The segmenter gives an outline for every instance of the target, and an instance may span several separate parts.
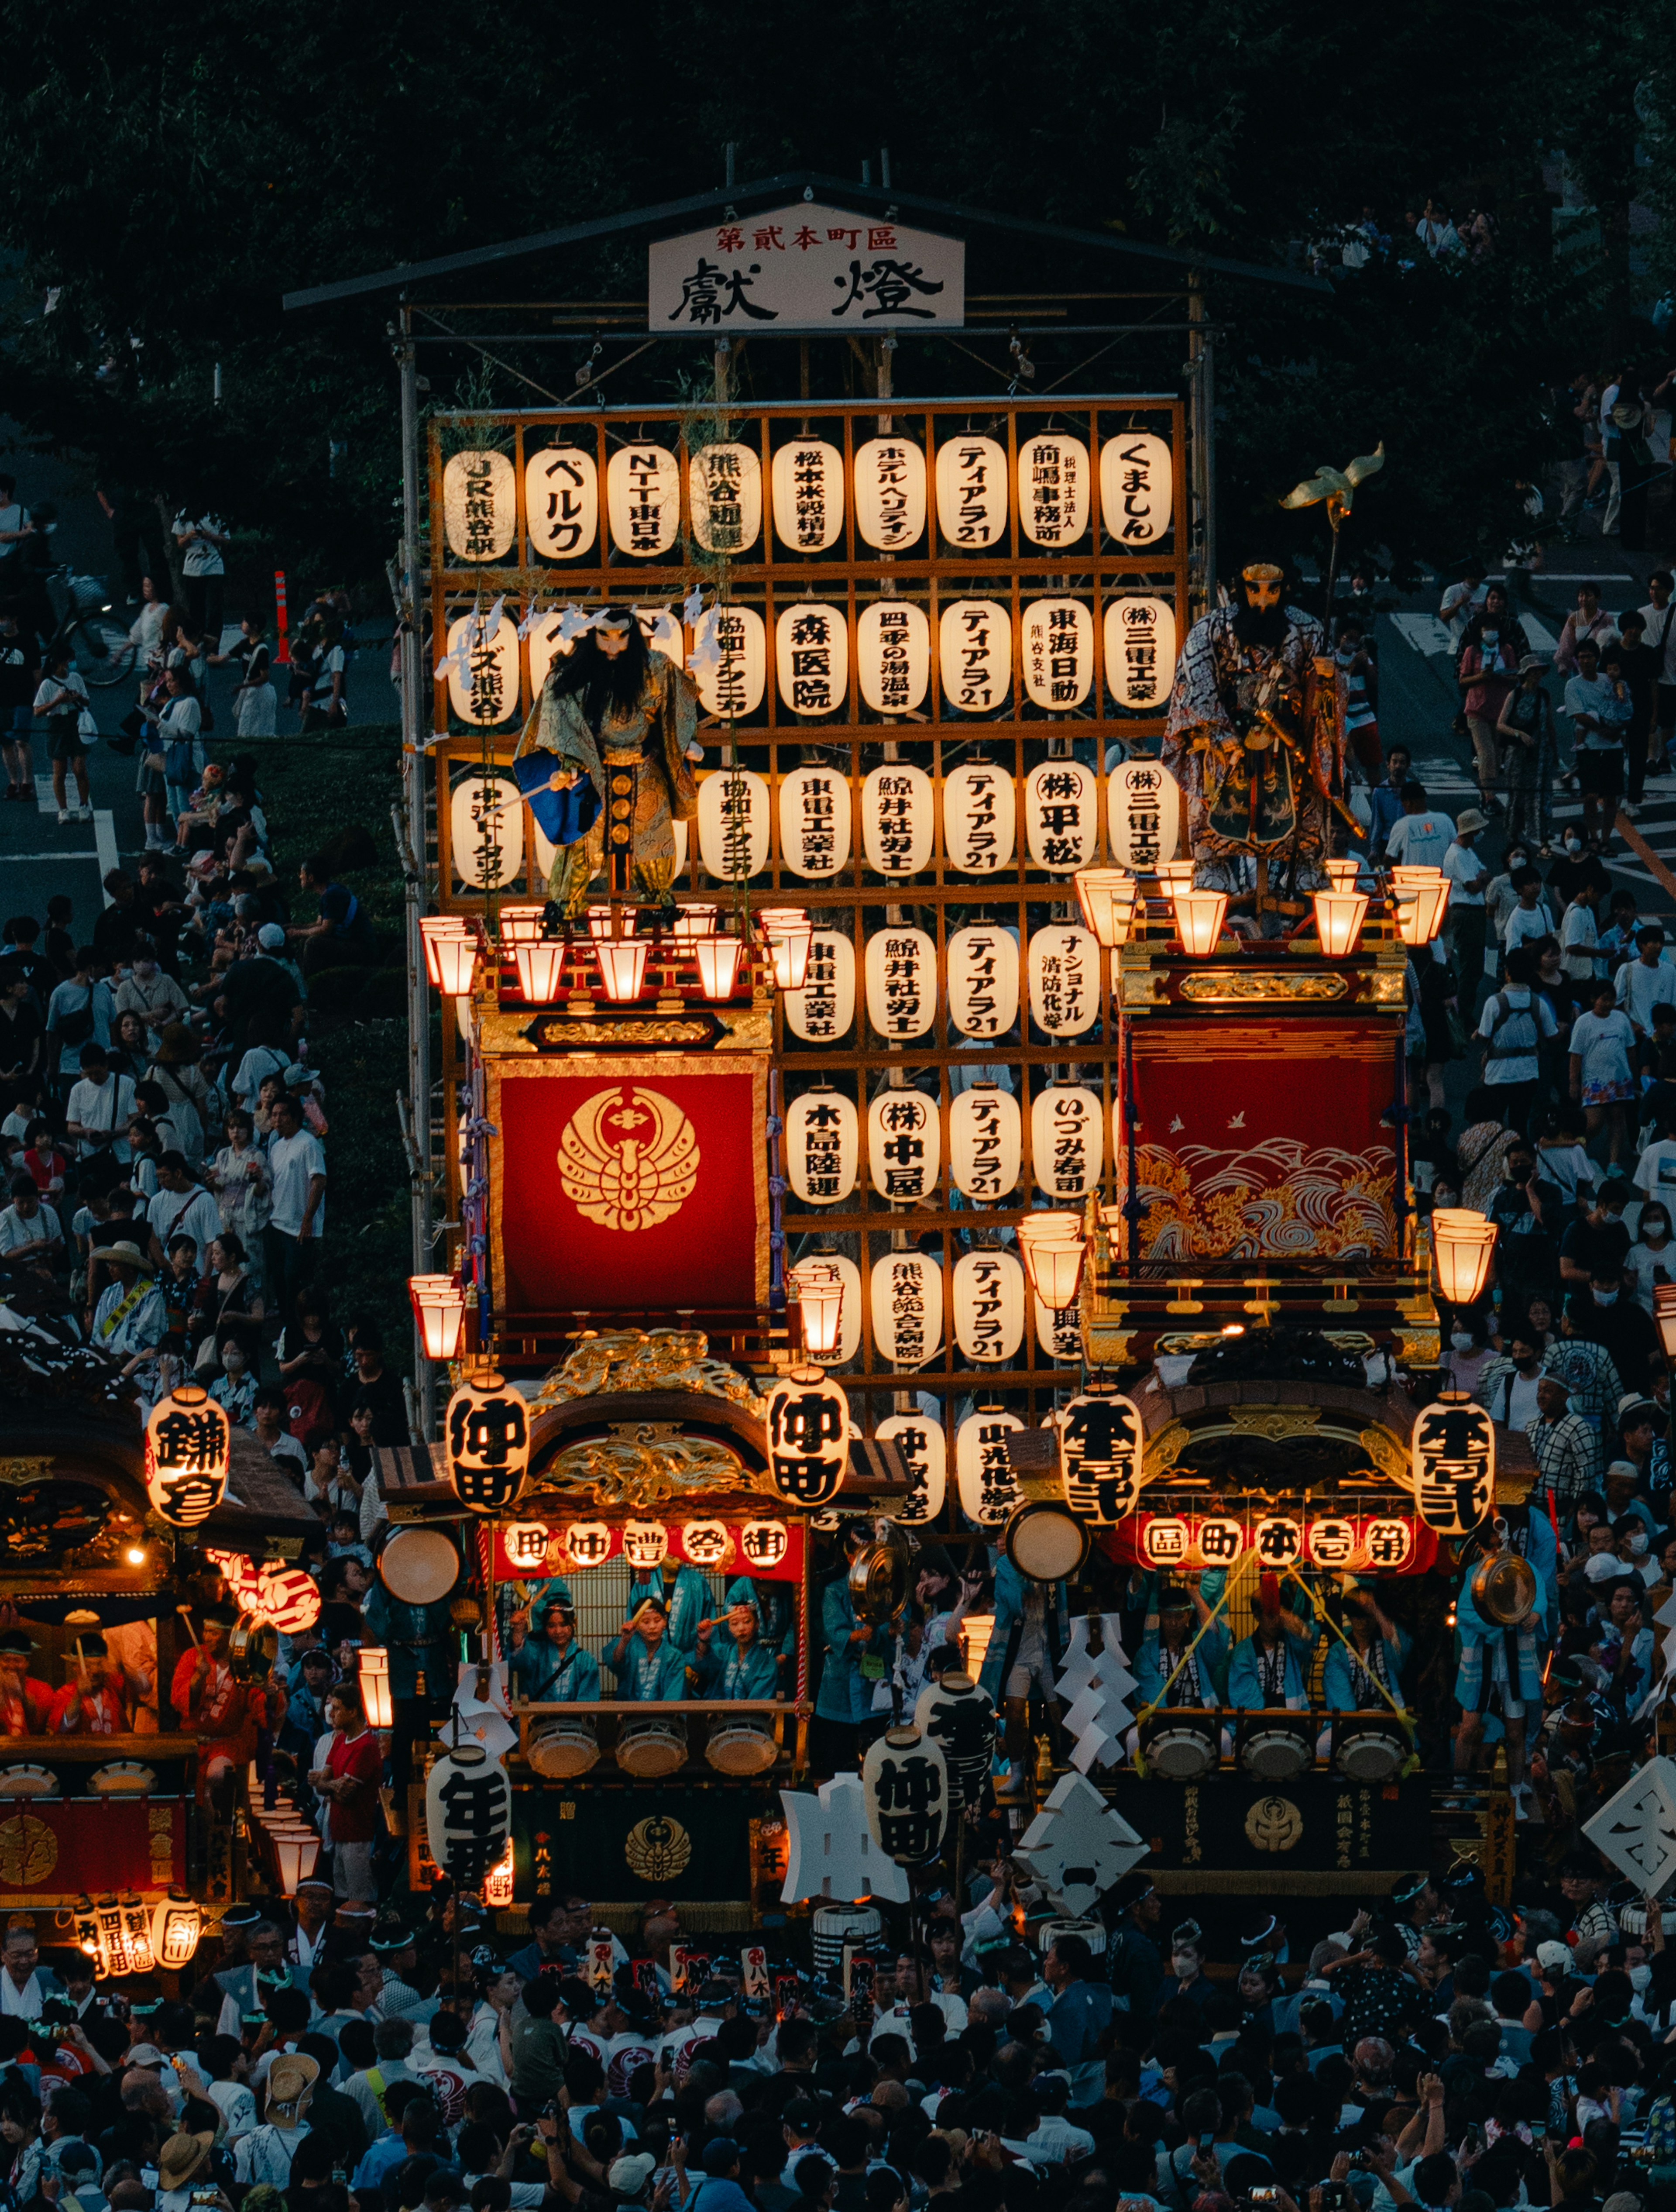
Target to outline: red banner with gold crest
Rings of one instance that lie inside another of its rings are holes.
[[[159,1893],[185,1881],[185,1807],[182,1799],[124,1798],[76,1801],[38,1798],[11,1801],[0,1819],[0,1898],[9,1901],[26,1896],[43,1904],[106,1891]]]

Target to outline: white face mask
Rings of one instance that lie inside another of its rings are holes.
[[[1459,1330],[1452,1332],[1450,1340],[1452,1348],[1458,1352],[1466,1353],[1473,1348],[1473,1339],[1469,1332]]]
[[[1639,1994],[1649,1987],[1652,1980],[1652,1970],[1650,1965],[1645,1963],[1629,1967],[1628,1972],[1633,1989]]]
[[[1648,1545],[1648,1537],[1644,1532],[1637,1530],[1630,1533],[1628,1539],[1629,1548],[1632,1554],[1639,1555],[1646,1552]]]
[[[1565,848],[1568,852],[1574,853],[1581,850],[1581,840],[1574,835],[1568,835],[1564,842]]]

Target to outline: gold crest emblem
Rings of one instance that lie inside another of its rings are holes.
[[[631,1233],[657,1225],[675,1215],[695,1187],[701,1156],[694,1128],[685,1114],[668,1097],[646,1087],[622,1085],[602,1090],[586,1100],[562,1134],[558,1155],[562,1189],[584,1217],[611,1230]]]
[[[1244,1824],[1248,1838],[1257,1850],[1267,1852],[1284,1852],[1295,1847],[1303,1834],[1303,1820],[1297,1806],[1280,1796],[1272,1796],[1255,1802],[1248,1810]]]
[[[45,1822],[29,1814],[17,1814],[0,1823],[0,1882],[9,1887],[29,1887],[44,1881],[57,1864],[59,1849],[52,1828]]]
[[[690,1837],[681,1823],[666,1815],[654,1814],[641,1820],[628,1831],[624,1847],[626,1862],[637,1878],[647,1883],[662,1884],[679,1875],[689,1863],[692,1848]]]

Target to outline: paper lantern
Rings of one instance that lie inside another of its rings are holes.
[[[1017,1097],[993,1082],[979,1082],[955,1096],[949,1108],[950,1173],[956,1188],[966,1196],[982,1203],[998,1203],[1017,1187],[1022,1163],[1022,1118]]]
[[[432,971],[441,995],[458,999],[470,997],[474,988],[482,944],[474,927],[458,930],[444,927],[431,931],[427,925],[443,917],[424,917],[420,924],[425,944],[428,970]]]
[[[852,830],[852,807],[849,781],[841,770],[808,765],[792,770],[781,780],[779,794],[780,847],[783,866],[792,873],[809,880],[829,878],[839,873],[849,862]]]
[[[263,1565],[257,1577],[257,1602],[253,1610],[282,1635],[291,1636],[305,1631],[316,1624],[322,1611],[319,1584],[306,1570],[272,1561]]]
[[[1020,1501],[1017,1484],[1011,1471],[1005,1439],[1025,1425],[1018,1417],[997,1407],[981,1407],[961,1422],[956,1436],[956,1471],[960,1507],[969,1521],[981,1527],[1000,1527]],[[968,1671],[975,1675],[982,1662],[981,1654],[975,1656],[969,1643]],[[966,1625],[969,1635],[976,1626],[969,1614]],[[993,1615],[987,1617],[993,1630]]]
[[[174,1971],[191,1962],[202,1935],[202,1912],[197,1902],[184,1891],[172,1887],[167,1897],[154,1908],[150,1943],[156,1965]]]
[[[1021,665],[1026,692],[1033,702],[1051,714],[1068,713],[1083,704],[1092,687],[1094,672],[1094,628],[1091,610],[1083,602],[1067,598],[1035,600],[1024,608],[1021,625]]]
[[[1150,433],[1127,432],[1107,439],[1100,453],[1101,516],[1107,536],[1125,547],[1154,544],[1163,539],[1169,530],[1173,500],[1173,457],[1166,440]]]
[[[954,1337],[961,1352],[976,1364],[996,1363],[1014,1358],[1022,1345],[1025,1323],[1025,1276],[1017,1259],[1005,1250],[986,1249],[965,1252],[954,1266],[950,1285],[950,1306]]]
[[[834,1266],[820,1258],[807,1258],[786,1271],[796,1288],[804,1348],[811,1357],[831,1358],[841,1341],[844,1279]]]
[[[835,1350],[830,1354],[808,1353],[811,1362],[823,1367],[842,1366],[853,1359],[859,1350],[864,1300],[862,1280],[857,1263],[840,1253],[822,1253],[817,1255],[823,1265],[833,1270],[841,1285],[839,1339]]]
[[[1415,1537],[1411,1523],[1394,1517],[1379,1517],[1369,1520],[1363,1529],[1363,1542],[1370,1565],[1392,1569],[1405,1566],[1413,1553]]]
[[[529,1462],[531,1442],[527,1405],[522,1395],[490,1366],[462,1383],[451,1397],[446,1411],[444,1430],[451,1482],[461,1504],[475,1512],[501,1512],[513,1505],[523,1488]]]
[[[1011,705],[1013,688],[1011,614],[1002,604],[987,599],[954,601],[944,608],[939,617],[939,682],[945,706],[961,714],[990,714]]]
[[[432,1763],[425,1784],[426,1839],[432,1859],[439,1869],[463,1888],[474,1889],[481,1884],[488,1869],[501,1857],[510,1833],[511,1789],[504,1767],[476,1742],[464,1740],[440,1752]]]
[[[602,994],[610,1003],[627,1004],[637,999],[641,993],[650,947],[647,939],[628,937],[598,939],[592,948],[599,968]]]
[[[996,1729],[995,1709],[990,1695],[974,1679],[959,1670],[950,1669],[940,1680],[927,1681],[914,1705],[914,1723],[925,1738],[942,1750],[947,1765],[950,1804],[955,1810],[978,1803],[990,1773]]]
[[[459,562],[478,563],[502,560],[512,547],[516,530],[515,477],[511,459],[503,452],[470,448],[452,454],[444,465],[442,484],[445,536],[449,552]]]
[[[762,872],[768,866],[771,808],[769,787],[760,774],[736,767],[725,767],[704,777],[697,787],[697,816],[699,853],[703,867],[712,878],[723,882],[743,882]]]
[[[1008,523],[1008,468],[1005,450],[994,438],[969,434],[946,441],[938,447],[936,464],[938,520],[942,537],[954,548],[975,551],[1005,544]]]
[[[841,1092],[823,1089],[802,1093],[786,1105],[782,1142],[786,1178],[794,1195],[802,1204],[818,1206],[837,1205],[850,1197],[856,1186],[859,1160],[859,1130],[857,1109],[853,1100]]]
[[[620,552],[644,559],[665,554],[675,544],[680,528],[680,469],[675,453],[657,444],[632,444],[617,448],[607,463],[607,506],[609,526],[613,544]]]
[[[452,868],[458,882],[467,888],[492,890],[510,884],[521,888],[524,872],[524,801],[515,780],[511,775],[469,773],[450,787],[449,815]]]
[[[843,459],[838,447],[820,439],[795,439],[779,447],[772,458],[770,477],[774,533],[792,551],[810,555],[821,553],[835,544],[841,534],[844,519]]]
[[[800,990],[805,981],[813,932],[806,912],[802,908],[770,907],[759,909],[756,918],[770,957],[775,984],[782,991]]]
[[[1213,952],[1219,939],[1229,903],[1225,893],[1177,890],[1173,892],[1172,901],[1177,932],[1183,951],[1191,957],[1206,957]]]
[[[1181,788],[1173,775],[1159,763],[1136,759],[1120,763],[1108,781],[1108,838],[1114,861],[1139,874],[1151,873],[1173,860],[1180,842],[1182,816]]]
[[[1451,1305],[1469,1306],[1477,1302],[1486,1285],[1497,1228],[1484,1213],[1470,1208],[1434,1208],[1430,1219],[1440,1293]]]
[[[144,1466],[147,1494],[153,1510],[174,1528],[197,1528],[221,1503],[226,1492],[230,1453],[230,1424],[225,1410],[197,1382],[183,1382],[155,1402],[147,1420]]]
[[[1662,1346],[1668,1358],[1676,1362],[1676,1285],[1655,1285],[1654,1293],[1655,1317]]]
[[[526,455],[525,473],[526,528],[532,552],[542,558],[574,561],[593,549],[598,531],[599,493],[597,464],[593,452],[578,447],[554,446]]]
[[[1023,1267],[1034,1294],[1053,1310],[1060,1311],[1071,1305],[1076,1297],[1084,1255],[1080,1216],[1069,1212],[1033,1212],[1019,1224],[1017,1233]]]
[[[924,609],[902,600],[877,601],[863,610],[857,623],[856,647],[858,680],[862,699],[875,713],[893,717],[907,715],[920,708],[926,696],[930,676],[929,626]]]
[[[897,554],[916,544],[925,532],[927,507],[927,477],[925,455],[920,447],[902,437],[879,437],[856,447],[853,462],[857,534],[869,547]]]
[[[1032,1292],[1032,1308],[1038,1346],[1048,1359],[1060,1366],[1076,1366],[1082,1357],[1079,1306],[1074,1303],[1057,1310],[1048,1307]]]
[[[870,1835],[882,1853],[902,1867],[920,1865],[940,1852],[951,1816],[948,1771],[943,1752],[915,1726],[891,1727],[870,1746],[861,1768],[862,1788]]]
[[[874,1194],[895,1202],[917,1201],[935,1193],[940,1170],[940,1122],[936,1102],[914,1088],[880,1090],[870,1102],[867,1116],[869,1176]]]
[[[731,602],[711,608],[705,617],[707,640],[714,648],[706,653],[696,649],[689,664],[703,712],[724,721],[738,720],[755,714],[762,705],[766,689],[767,670],[766,630],[761,613],[756,608]]]
[[[916,1525],[938,1521],[943,1511],[946,1493],[947,1449],[943,1426],[931,1415],[917,1413],[889,1416],[877,1424],[875,1433],[877,1442],[894,1444],[901,1455],[914,1489],[911,1499],[893,1507],[893,1516],[899,1524]]]
[[[689,489],[694,536],[705,551],[737,554],[754,546],[761,532],[762,491],[760,456],[753,447],[740,442],[722,441],[699,448],[690,457]]]
[[[1190,1523],[1182,1517],[1162,1515],[1150,1519],[1144,1528],[1141,1548],[1147,1565],[1158,1568],[1178,1566],[1185,1563],[1192,1548],[1193,1536]]]
[[[731,935],[715,934],[695,940],[691,950],[703,997],[716,1002],[731,997],[736,988],[740,968],[745,960],[747,947],[738,939]]]
[[[1024,781],[1023,813],[1027,847],[1035,866],[1066,874],[1091,864],[1097,848],[1099,825],[1099,785],[1095,771],[1075,760],[1043,760],[1029,774]]]
[[[884,1039],[911,1039],[925,1035],[932,1027],[937,1003],[937,966],[935,945],[927,932],[915,927],[888,928],[868,936],[864,961],[868,1018],[874,1030]]]
[[[1306,1552],[1312,1565],[1323,1569],[1342,1569],[1349,1565],[1357,1548],[1357,1530],[1354,1521],[1340,1517],[1329,1517],[1310,1522],[1306,1531]]]
[[[797,715],[821,716],[841,711],[848,703],[848,626],[844,609],[825,603],[802,603],[785,609],[775,619],[776,674],[779,696],[783,706]]]
[[[569,1523],[562,1530],[561,1547],[564,1558],[571,1566],[581,1571],[602,1565],[613,1555],[614,1540],[610,1525],[601,1521],[586,1521]]]
[[[1394,898],[1397,903],[1399,936],[1404,944],[1416,947],[1432,942],[1441,931],[1450,894],[1450,882],[1437,869],[1405,866],[1391,870]]]
[[[1314,893],[1312,899],[1315,923],[1323,954],[1332,957],[1345,957],[1354,952],[1369,904],[1366,896],[1350,891],[1331,891]]]
[[[1099,947],[1092,933],[1078,926],[1058,925],[1032,934],[1028,946],[1027,968],[1030,1013],[1035,1023],[1051,1037],[1069,1037],[1086,1034],[1099,1018],[1101,993]]]
[[[1162,597],[1137,595],[1108,600],[1102,622],[1107,689],[1118,708],[1134,713],[1156,713],[1168,700],[1174,679],[1177,646],[1174,606]]]
[[[1015,851],[1017,805],[1012,775],[990,763],[969,761],[946,774],[944,785],[944,834],[947,866],[956,873],[991,875],[1011,864]]]
[[[786,1523],[780,1520],[755,1518],[743,1522],[739,1532],[740,1553],[746,1567],[754,1572],[767,1573],[781,1565],[790,1551],[790,1535]]]
[[[780,1002],[788,1030],[806,1042],[833,1042],[848,1034],[854,1022],[856,999],[856,961],[853,943],[838,929],[817,925],[812,932],[804,983],[799,990],[781,994]]]
[[[943,1338],[943,1276],[936,1259],[919,1252],[892,1252],[876,1261],[871,1273],[871,1301],[873,1340],[881,1360],[904,1369],[922,1367],[940,1348]]]
[[[361,1645],[357,1656],[357,1671],[364,1709],[369,1726],[375,1730],[388,1730],[393,1726],[393,1710],[387,1649],[380,1645]]]
[[[1072,546],[1086,533],[1091,506],[1092,470],[1089,449],[1081,440],[1057,432],[1020,441],[1017,454],[1017,503],[1022,533],[1032,544],[1050,549]]]
[[[471,955],[467,973],[476,968],[477,933],[474,924],[463,916],[440,915],[421,916],[419,924],[428,981],[433,988],[441,988],[443,969],[440,956],[444,940],[456,940],[471,945]],[[449,973],[454,972],[458,955],[450,954]]]
[[[907,878],[926,868],[932,850],[936,808],[934,787],[926,771],[908,764],[889,763],[872,770],[863,782],[859,802],[863,846],[867,866],[881,875]]]
[[[546,1565],[549,1549],[549,1531],[546,1524],[540,1522],[513,1522],[502,1528],[501,1534],[503,1548],[515,1574],[538,1572]]]
[[[1252,1533],[1252,1548],[1262,1568],[1280,1571],[1301,1561],[1304,1553],[1304,1530],[1303,1522],[1288,1516],[1275,1516],[1258,1519]]]
[[[289,1899],[296,1896],[301,1882],[313,1875],[319,1856],[321,1839],[314,1831],[301,1827],[270,1832],[282,1893]]]
[[[949,937],[945,951],[949,1020],[955,1030],[971,1036],[999,1037],[1011,1030],[1017,1019],[1020,982],[1020,961],[1017,937],[1009,928],[988,924],[967,926]]]
[[[446,1364],[457,1357],[464,1323],[464,1291],[458,1279],[452,1275],[434,1274],[409,1277],[410,1300],[420,1332],[426,1359]]]
[[[1061,1473],[1066,1503],[1080,1519],[1099,1525],[1113,1525],[1133,1512],[1142,1488],[1145,1431],[1139,1410],[1130,1399],[1116,1392],[1090,1391],[1073,1398],[1054,1418],[1059,1430]]]
[[[446,634],[446,665],[449,702],[455,717],[476,728],[499,726],[515,719],[520,703],[517,622],[503,610],[490,622],[491,610],[473,610],[452,620]]]
[[[1103,1111],[1099,1096],[1087,1087],[1053,1084],[1038,1091],[1031,1108],[1032,1172],[1037,1186],[1060,1202],[1079,1201],[1098,1187],[1103,1164]]]
[[[1102,948],[1113,950],[1128,942],[1142,889],[1134,876],[1123,867],[1105,869],[1078,869],[1073,880],[1080,914]]]
[[[774,1486],[784,1499],[808,1508],[824,1505],[838,1494],[847,1463],[849,1419],[847,1401],[841,1387],[812,1370],[801,1369],[777,1378],[768,1392],[765,1416],[768,1455]]]
[[[485,1874],[483,1889],[483,1903],[487,1908],[507,1908],[515,1902],[515,1869],[513,1842],[509,1834],[501,1858]]]
[[[1491,1416],[1465,1392],[1445,1392],[1418,1414],[1412,1437],[1412,1474],[1418,1512],[1426,1525],[1442,1535],[1461,1535],[1476,1528],[1493,1506],[1495,1492],[1495,1434]]]
[[[562,937],[518,944],[513,948],[520,996],[530,1005],[548,1005],[559,995],[568,946]]]

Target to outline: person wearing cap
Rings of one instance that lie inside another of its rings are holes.
[[[532,1613],[533,1632],[513,1653],[507,1663],[508,1684],[513,1693],[531,1702],[592,1702],[601,1698],[599,1662],[576,1640],[575,1607],[568,1587],[562,1586],[562,1594],[537,1601]]]
[[[1460,1652],[1454,1692],[1462,1713],[1455,1732],[1454,1765],[1457,1774],[1473,1771],[1483,1737],[1485,1713],[1497,1702],[1504,1725],[1509,1783],[1516,1791],[1524,1780],[1527,1711],[1533,1705],[1540,1725],[1542,1691],[1537,1612],[1513,1627],[1484,1620],[1473,1601],[1473,1579],[1480,1565],[1500,1553],[1507,1530],[1506,1520],[1491,1513],[1461,1546],[1460,1581],[1455,1598],[1456,1631]]]
[[[686,1693],[686,1657],[666,1637],[667,1614],[661,1597],[648,1593],[631,1612],[605,1662],[616,1676],[616,1697],[638,1703],[684,1699]]]
[[[1552,794],[1558,757],[1558,739],[1552,702],[1543,684],[1547,665],[1539,656],[1527,653],[1519,661],[1517,680],[1504,697],[1495,726],[1495,735],[1501,742],[1509,803],[1507,829],[1509,843],[1523,841],[1546,859],[1551,854]]]
[[[240,2184],[265,2183],[280,2189],[287,2188],[295,2151],[309,2130],[306,2115],[320,2068],[315,2059],[301,2052],[284,2052],[272,2059],[266,2086],[266,2121],[241,2139],[235,2153],[235,2177]]]
[[[76,1670],[56,1693],[49,1720],[49,1733],[57,1735],[112,1735],[127,1732],[129,1712],[128,1683],[122,1662],[109,1654],[103,1635],[84,1629],[77,1632],[70,1658]]]
[[[1486,893],[1490,874],[1475,847],[1477,839],[1488,824],[1486,816],[1476,807],[1468,807],[1456,818],[1454,838],[1442,855],[1442,872],[1450,884],[1446,927],[1457,993],[1465,1017],[1474,1008],[1484,977],[1487,932]]]
[[[1659,1524],[1646,1499],[1638,1493],[1640,1471],[1632,1461],[1615,1458],[1606,1468],[1603,1484],[1606,1522],[1615,1532],[1625,1520],[1638,1522],[1650,1539]]]
[[[1266,1575],[1260,1577],[1257,1613],[1252,1632],[1234,1646],[1229,1666],[1228,1703],[1237,1711],[1271,1709],[1305,1710],[1308,1701],[1305,1672],[1318,1631],[1311,1621],[1282,1604],[1278,1581]],[[1309,1602],[1299,1586],[1294,1585],[1305,1606]]]
[[[120,1238],[112,1243],[94,1248],[89,1259],[110,1267],[113,1279],[100,1295],[94,1314],[91,1340],[95,1347],[116,1358],[136,1362],[152,1352],[162,1340],[167,1319],[163,1295],[148,1256],[131,1238]]]
[[[618,2203],[636,2203],[644,2202],[659,2161],[650,2153],[626,2153],[614,2160],[609,2167],[607,2179],[612,2197]]]
[[[39,1647],[21,1630],[11,1630],[0,1636],[0,1735],[13,1738],[46,1734],[55,1702],[55,1693],[50,1686],[27,1674],[27,1657]]]

